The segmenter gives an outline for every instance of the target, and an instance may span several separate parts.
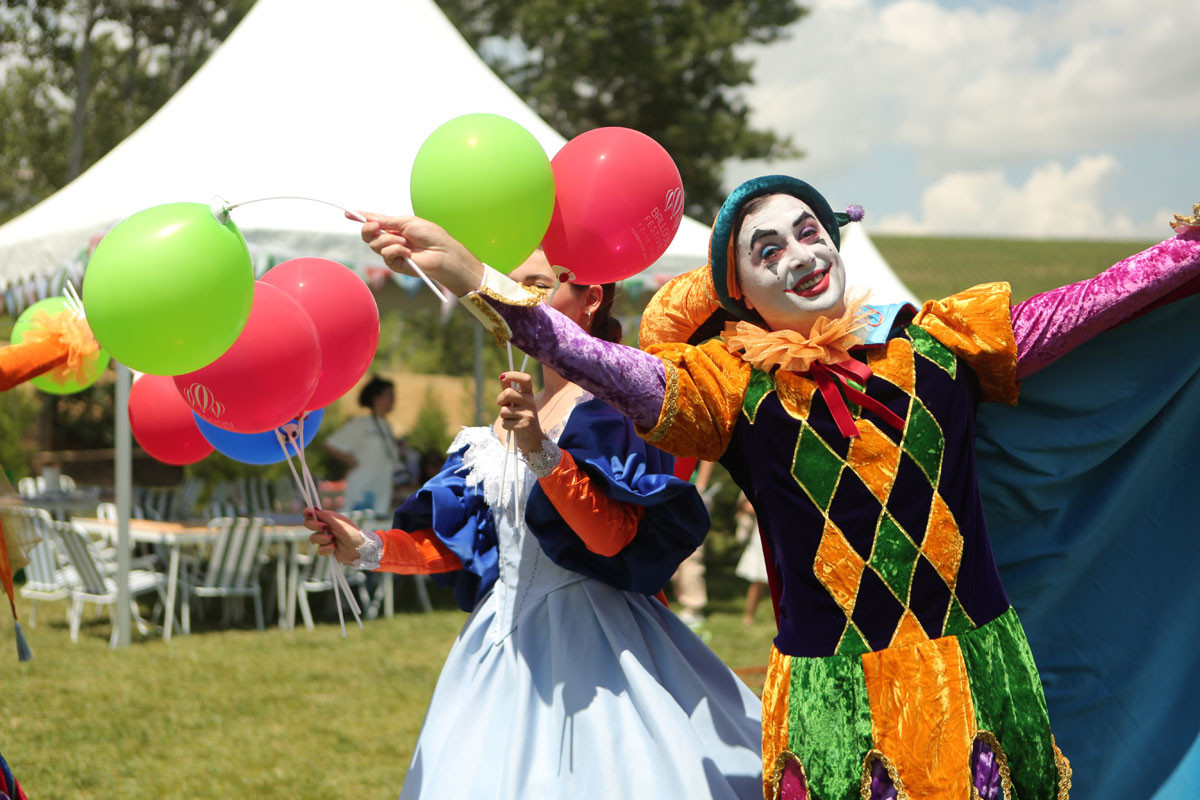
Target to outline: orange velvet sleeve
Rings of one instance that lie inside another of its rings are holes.
[[[695,456],[708,461],[717,461],[725,451],[740,413],[750,375],[750,366],[738,356],[731,353],[722,339],[712,339],[698,346],[676,343],[658,344],[647,348],[647,352],[663,360],[667,383],[663,407],[656,425],[649,431],[638,431],[646,441],[678,457]]]
[[[443,573],[455,571],[462,568],[461,560],[428,529],[412,532],[393,529],[374,532],[383,540],[383,551],[378,571],[407,575]]]
[[[996,282],[976,286],[942,300],[926,302],[913,321],[956,355],[962,358],[978,377],[984,400],[1015,404],[1020,387],[1016,379],[1017,348],[1011,320],[1010,288],[1008,283]]]
[[[634,538],[644,512],[643,508],[611,499],[596,489],[587,474],[581,470],[569,452],[562,450],[560,462],[550,474],[540,479],[539,483],[554,507],[591,552],[608,557],[616,555]]]

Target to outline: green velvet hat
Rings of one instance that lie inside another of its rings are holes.
[[[737,270],[732,254],[732,241],[740,210],[749,201],[757,197],[774,194],[787,194],[798,198],[810,207],[831,238],[835,247],[840,249],[840,226],[862,218],[861,207],[852,207],[847,214],[835,213],[822,194],[805,181],[785,175],[769,175],[748,180],[737,187],[725,200],[715,220],[710,241],[709,260],[713,284],[722,307],[740,319],[757,321],[757,315],[747,309],[741,301],[733,298],[730,292],[730,270]]]

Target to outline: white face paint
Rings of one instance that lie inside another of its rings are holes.
[[[757,208],[746,216],[737,235],[735,247],[738,276],[746,305],[759,313],[772,330],[789,329],[807,333],[817,318],[824,316],[840,316],[844,311],[845,272],[841,258],[828,234],[807,204],[791,195],[778,194],[770,196]]]

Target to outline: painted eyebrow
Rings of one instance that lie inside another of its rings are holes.
[[[809,213],[805,211],[793,224],[793,228],[798,227],[807,221],[815,221],[815,218]]]
[[[753,233],[750,243],[750,249],[753,250],[754,246],[760,239],[778,235],[777,231],[772,229],[758,229]]]

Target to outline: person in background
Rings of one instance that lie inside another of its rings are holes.
[[[361,389],[357,402],[369,413],[348,420],[325,441],[325,448],[334,457],[348,466],[343,507],[346,511],[364,510],[372,512],[376,517],[388,518],[393,510],[392,500],[396,473],[402,466],[398,445],[386,417],[394,407],[395,391],[393,382],[375,375]]]
[[[705,575],[705,548],[702,542],[678,567],[671,579],[672,589],[679,607],[677,615],[691,630],[699,632],[706,620],[705,613],[708,598]],[[694,483],[707,507],[711,512],[711,503],[719,484],[709,488],[714,462],[700,461],[694,479]]]
[[[0,755],[0,800],[26,800],[26,796],[3,757],[4,756]]]
[[[745,548],[735,569],[735,574],[750,583],[747,593],[743,624],[753,625],[757,608],[768,589],[768,575],[755,511],[744,493],[739,493],[735,518],[735,535],[738,542],[744,544]]]

